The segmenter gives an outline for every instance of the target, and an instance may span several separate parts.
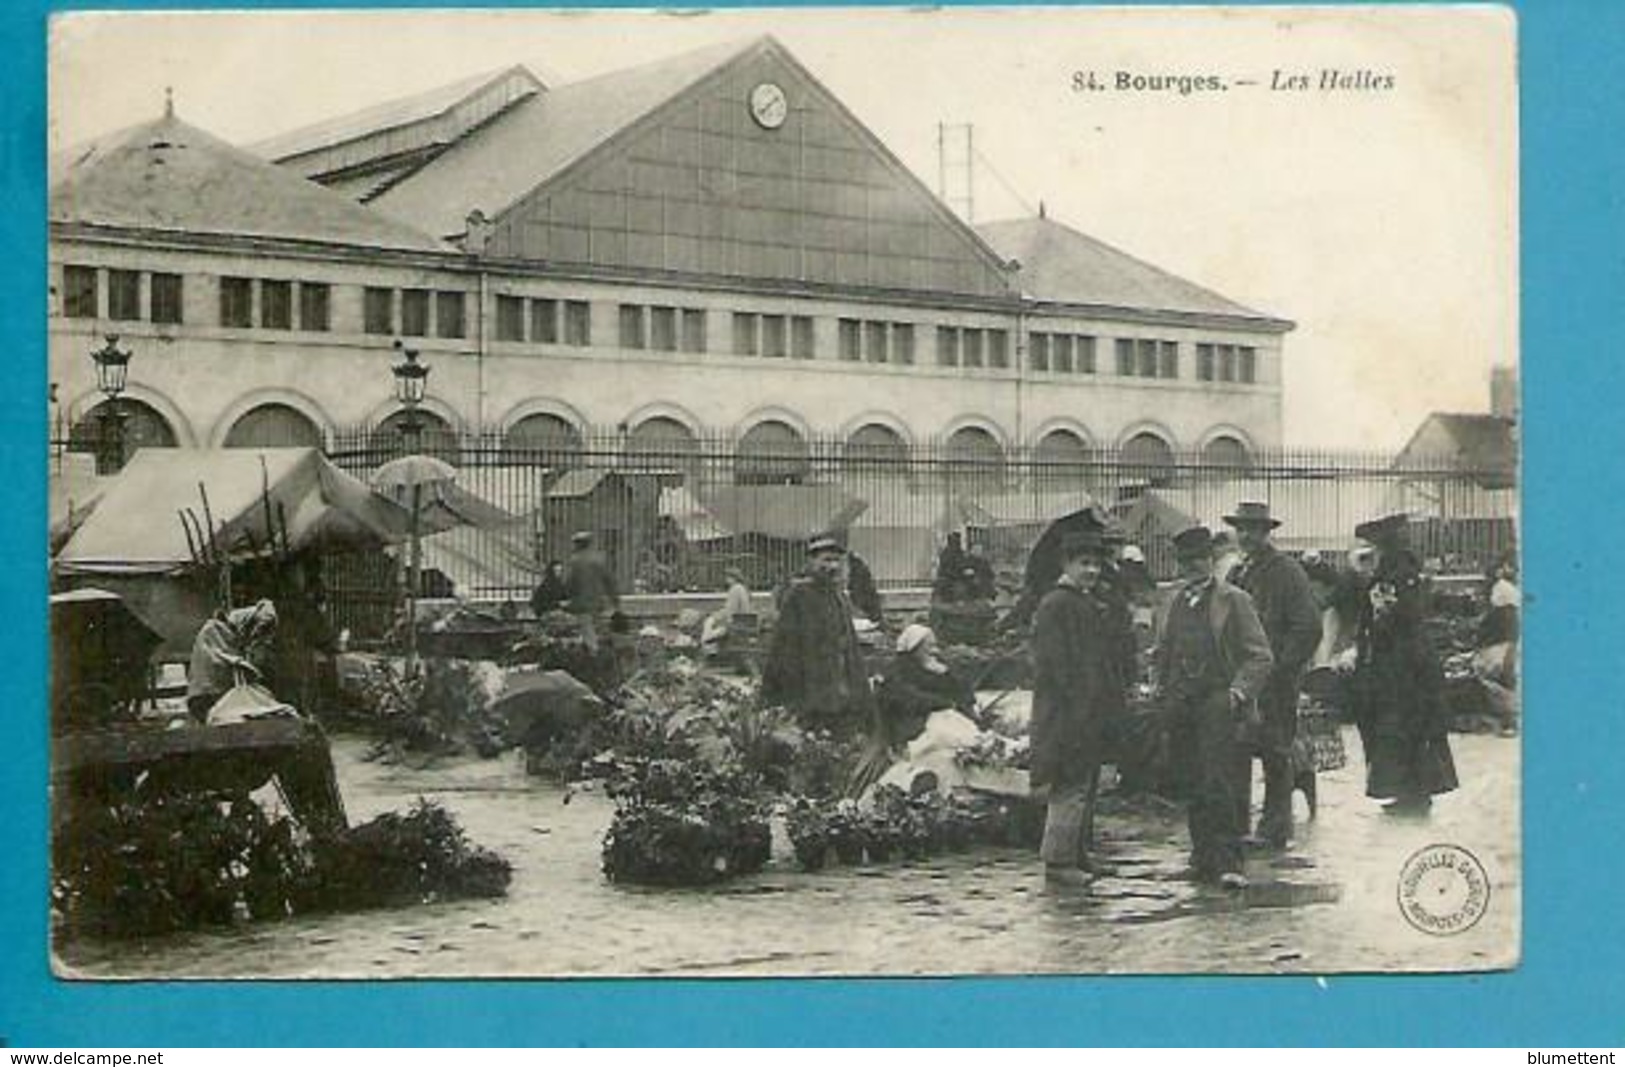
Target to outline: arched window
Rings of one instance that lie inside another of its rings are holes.
[[[1222,435],[1212,439],[1204,448],[1202,455],[1204,466],[1231,469],[1245,469],[1251,465],[1251,456],[1245,444],[1234,436]]]
[[[950,486],[959,491],[987,491],[1002,488],[1005,474],[1005,458],[1003,448],[995,437],[985,429],[973,426],[960,428],[947,441],[948,474]]]
[[[798,431],[784,422],[769,420],[756,425],[741,438],[736,449],[735,479],[742,484],[791,484],[803,482],[811,474],[807,443]]]
[[[1174,471],[1174,459],[1172,449],[1168,442],[1158,435],[1148,431],[1142,431],[1128,440],[1122,450],[1122,463],[1131,476],[1149,481],[1154,484],[1163,484],[1172,478]]]
[[[582,436],[576,427],[562,417],[546,413],[537,413],[522,418],[509,427],[504,435],[503,446],[509,463],[537,463],[554,468],[574,468],[582,465],[584,446]]]
[[[291,406],[280,403],[265,403],[252,408],[236,420],[226,434],[223,445],[228,448],[283,447],[323,447],[325,441],[323,432],[310,418]]]
[[[890,427],[877,423],[870,423],[862,426],[850,435],[845,443],[843,455],[843,468],[847,473],[871,476],[907,477],[909,453],[904,439]]]
[[[178,437],[167,419],[151,406],[137,399],[122,397],[115,402],[104,401],[89,409],[70,430],[70,450],[98,455],[98,472],[113,474],[140,449],[148,447],[177,447]],[[115,458],[115,447],[119,458]]]
[[[1057,429],[1046,434],[1039,442],[1033,453],[1033,472],[1036,482],[1053,487],[1081,487],[1087,471],[1088,448],[1082,436],[1069,430]]]
[[[652,416],[639,423],[626,438],[625,459],[629,469],[648,471],[680,471],[686,473],[691,482],[698,479],[701,469],[701,444],[694,432],[679,420],[666,416]]]
[[[405,411],[396,411],[380,422],[370,435],[369,446],[381,461],[410,452],[434,456],[454,464],[458,463],[460,450],[456,432],[445,419],[431,412],[419,410],[416,415],[418,426],[415,444],[407,441],[403,426],[406,415]]]

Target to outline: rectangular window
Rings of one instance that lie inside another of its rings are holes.
[[[496,299],[496,340],[501,341],[524,341],[524,301],[522,297],[502,294],[497,294]]]
[[[1005,369],[1009,367],[1008,336],[1007,331],[1001,329],[987,330],[987,361],[990,368]]]
[[[427,336],[429,328],[430,303],[428,291],[420,289],[403,289],[400,294],[401,304],[401,334],[408,336]]]
[[[592,345],[590,304],[586,301],[566,301],[564,305],[564,340],[566,344],[579,347],[586,347]]]
[[[363,308],[363,317],[364,331],[369,334],[390,334],[394,332],[394,291],[388,288],[366,287],[364,291]]]
[[[292,282],[277,280],[260,280],[260,326],[269,329],[287,330],[292,328]]]
[[[793,316],[792,321],[791,353],[793,358],[803,360],[811,360],[815,358],[815,336],[813,319],[808,316]]]
[[[1051,368],[1058,373],[1070,373],[1073,369],[1073,348],[1071,335],[1065,334],[1054,334],[1051,341]]]
[[[436,294],[436,331],[439,338],[458,339],[466,336],[465,309],[465,294],[460,291],[441,291]]]
[[[1041,332],[1034,332],[1029,335],[1029,369],[1036,371],[1047,372],[1050,368],[1049,334]]]
[[[701,309],[683,309],[681,313],[682,347],[684,352],[699,353],[707,352],[707,313]]]
[[[1141,339],[1136,342],[1137,358],[1137,365],[1136,370],[1139,376],[1149,378],[1156,378],[1158,365],[1158,344],[1155,340]]]
[[[183,320],[182,275],[163,273],[153,273],[150,278],[149,304],[151,322],[163,324],[180,324]]]
[[[937,328],[937,362],[938,366],[953,367],[959,366],[959,330],[954,327],[944,326]]]
[[[300,330],[312,332],[326,332],[331,328],[330,309],[330,286],[325,283],[300,282],[299,287],[299,300]]]
[[[1236,360],[1235,347],[1228,345],[1222,345],[1218,347],[1219,361],[1219,380],[1226,382],[1234,382],[1236,375]]]
[[[912,365],[915,361],[915,341],[914,326],[909,323],[895,323],[892,327],[892,345],[894,362],[903,365]]]
[[[531,314],[530,335],[532,343],[555,344],[559,341],[559,301],[552,299],[539,299],[531,300]]]
[[[1175,379],[1179,378],[1178,365],[1178,347],[1177,342],[1167,341],[1158,342],[1159,350],[1159,362],[1158,375],[1165,379]]]
[[[733,353],[738,356],[755,356],[759,351],[758,333],[759,323],[759,316],[748,313],[734,313],[732,318],[733,328]]]
[[[644,317],[644,307],[637,305],[621,304],[619,308],[619,326],[618,335],[620,347],[633,350],[646,348]]]
[[[253,288],[251,279],[235,277],[222,277],[219,281],[220,311],[220,325],[227,327],[249,327],[252,323],[252,296]]]
[[[1256,380],[1256,350],[1248,345],[1238,348],[1238,380],[1247,384],[1254,384]]]
[[[1075,340],[1075,369],[1078,373],[1095,374],[1097,369],[1095,337],[1087,335],[1076,335]]]
[[[962,362],[964,367],[980,368],[984,365],[983,356],[983,331],[976,329],[962,329],[961,350]]]
[[[1116,344],[1116,352],[1117,374],[1121,376],[1132,376],[1135,372],[1135,342],[1130,339],[1117,339]]]
[[[865,345],[865,360],[870,363],[889,363],[888,324],[880,321],[868,321],[864,323]]]
[[[838,324],[838,356],[843,361],[859,361],[861,357],[861,325],[858,320],[842,318]]]
[[[1200,342],[1196,347],[1196,376],[1198,380],[1210,382],[1215,380],[1215,358],[1214,345]]]
[[[139,271],[112,269],[108,273],[108,315],[109,319],[127,321],[141,319],[140,283],[141,279]]]
[[[81,318],[94,318],[98,316],[98,289],[96,268],[68,265],[64,267],[63,313],[66,317]]]
[[[763,315],[761,319],[761,335],[762,355],[771,358],[786,358],[788,354],[788,329],[786,317],[781,315]]]
[[[678,313],[676,308],[657,306],[649,309],[649,331],[651,348],[660,351],[675,352],[678,347]]]

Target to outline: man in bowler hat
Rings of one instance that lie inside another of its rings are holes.
[[[1168,713],[1176,761],[1186,792],[1191,843],[1191,874],[1196,880],[1242,890],[1249,884],[1243,872],[1238,771],[1248,731],[1256,724],[1256,701],[1270,675],[1274,657],[1249,595],[1214,577],[1213,534],[1204,526],[1194,526],[1175,535],[1174,544],[1181,582],[1159,625],[1156,670],[1161,698]]]
[[[1284,849],[1292,834],[1291,796],[1294,786],[1292,751],[1297,728],[1297,704],[1304,673],[1323,635],[1319,615],[1306,573],[1296,561],[1278,551],[1271,541],[1272,531],[1282,523],[1271,515],[1267,502],[1239,502],[1234,513],[1223,517],[1234,530],[1245,559],[1229,580],[1250,595],[1269,642],[1275,663],[1259,697],[1261,722],[1255,750],[1263,766],[1265,793],[1258,835],[1271,849]],[[1241,816],[1244,828],[1250,820],[1251,754],[1242,779]]]

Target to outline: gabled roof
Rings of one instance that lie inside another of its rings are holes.
[[[1395,467],[1402,467],[1409,463],[1448,459],[1482,475],[1502,475],[1510,477],[1517,469],[1518,453],[1514,420],[1499,415],[1476,413],[1436,413],[1427,417],[1395,460]],[[1437,450],[1437,435],[1429,432],[1436,428],[1441,431],[1451,445],[1451,454],[1440,456]]]
[[[488,71],[421,93],[380,103],[356,112],[295,129],[246,146],[249,151],[265,159],[280,161],[442,115],[457,105],[477,96],[485,89],[509,77],[519,77],[531,83],[536,91],[546,91],[542,80],[521,64]]]
[[[179,233],[247,236],[340,245],[430,252],[448,250],[441,242],[402,222],[374,212],[231,145],[167,113],[159,119],[120,131],[62,156],[53,167],[49,209],[50,222],[168,231]]]
[[[463,233],[468,213],[476,208],[492,219],[622,130],[733,59],[759,44],[761,39],[710,46],[648,64],[553,88],[516,104],[509,111],[448,147],[433,163],[380,194],[372,203],[376,208],[443,237]]]
[[[1026,297],[1049,303],[1254,320],[1258,328],[1285,331],[1293,325],[1246,307],[1044,216],[978,224],[974,230],[1002,256],[1019,262],[1018,284]]]

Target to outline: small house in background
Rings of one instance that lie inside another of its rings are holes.
[[[657,474],[634,474],[614,470],[582,468],[564,471],[547,489],[535,516],[535,529],[541,560],[566,560],[571,552],[571,536],[578,531],[591,531],[621,589],[630,589],[646,552],[654,551],[653,541],[658,527],[661,476]]]
[[[1492,565],[1496,556],[1516,545],[1518,454],[1516,422],[1510,413],[1472,414],[1434,413],[1426,418],[1392,465],[1399,474],[1397,508],[1412,515],[1415,547],[1426,558],[1440,560],[1446,570],[1479,569]]]

